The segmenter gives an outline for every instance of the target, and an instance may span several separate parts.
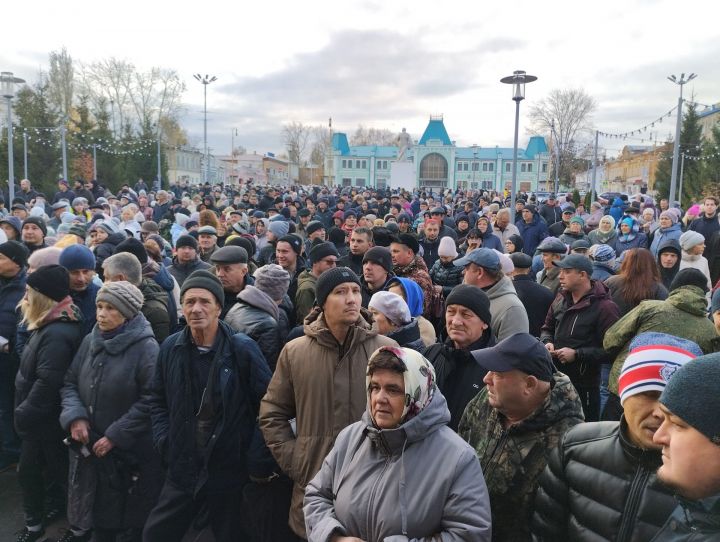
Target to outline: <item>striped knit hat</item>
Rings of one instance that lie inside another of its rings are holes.
[[[676,371],[690,360],[703,355],[702,351],[698,345],[691,341],[667,334],[655,332],[646,332],[638,335],[631,341],[628,355],[622,367],[618,385],[621,404],[629,397],[647,391],[663,391],[669,380]]]

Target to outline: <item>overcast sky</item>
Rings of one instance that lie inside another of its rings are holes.
[[[538,81],[528,86],[521,107],[521,147],[527,139],[523,112],[554,88],[583,87],[600,105],[594,118],[595,127],[605,132],[629,132],[655,119],[676,105],[679,88],[666,79],[667,75],[694,72],[699,76],[685,88],[700,103],[720,103],[720,29],[715,1],[611,0],[596,3],[572,1],[433,1],[367,0],[220,2],[216,0],[163,2],[128,0],[121,2],[41,2],[15,2],[3,12],[11,15],[0,34],[0,67],[32,82],[40,69],[47,69],[48,52],[66,47],[75,61],[90,62],[112,56],[128,60],[141,68],[156,66],[176,69],[186,81],[185,112],[181,122],[195,142],[202,144],[202,85],[192,78],[193,73],[217,75],[218,81],[208,87],[208,143],[218,155],[230,151],[232,128],[240,131],[235,143],[258,152],[283,152],[281,126],[293,120],[324,126],[332,116],[334,130],[352,133],[359,124],[398,131],[404,127],[418,140],[431,114],[443,114],[450,137],[460,145],[512,146],[514,111],[510,88],[498,80],[519,68],[538,77]],[[611,155],[624,143],[609,139],[601,143]],[[655,128],[661,140],[675,125],[667,121]]]

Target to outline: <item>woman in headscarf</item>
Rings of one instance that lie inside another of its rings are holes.
[[[410,348],[382,347],[371,355],[367,369],[368,406],[363,418],[341,432],[321,469],[305,490],[304,512],[309,542],[345,541],[426,540],[433,539],[480,542],[491,540],[491,519],[488,493],[475,452],[446,425],[451,417],[445,399],[436,386],[434,369],[428,360]]]
[[[523,251],[523,241],[521,235],[514,234],[509,236],[509,237],[505,243],[505,252],[508,254],[518,253]]]
[[[149,511],[154,505],[162,484],[160,460],[153,447],[149,404],[155,364],[159,349],[150,325],[141,312],[144,297],[138,288],[126,281],[106,283],[97,293],[97,322],[90,335],[86,336],[66,375],[62,395],[61,425],[71,435],[70,458],[70,483],[68,499],[68,518],[71,528],[62,541],[89,540],[92,530],[95,541],[138,540]]]
[[[43,538],[44,524],[49,518],[56,519],[64,511],[67,485],[67,453],[62,442],[64,435],[57,421],[61,410],[60,395],[64,375],[83,339],[82,317],[79,309],[74,305],[70,296],[68,271],[60,265],[41,266],[28,276],[26,294],[19,306],[23,317],[21,324],[30,334],[22,350],[19,368],[15,381],[15,407],[14,416],[15,428],[22,441],[18,469],[18,480],[21,488],[26,525],[17,540],[30,542]]]
[[[615,228],[616,223],[614,218],[609,215],[605,215],[600,219],[598,228],[592,231],[588,234],[588,238],[592,245],[599,244],[605,244],[614,247],[617,236],[617,232]]]
[[[429,320],[423,316],[424,298],[423,292],[419,285],[410,279],[403,277],[392,277],[386,284],[384,289],[398,295],[404,299],[408,306],[412,318],[417,318],[421,337],[425,346],[429,346],[437,342],[437,337],[435,329]]]
[[[494,234],[491,219],[487,216],[483,215],[478,218],[476,226],[482,240],[481,246],[484,248],[494,249],[504,253],[504,247],[503,247],[499,237]]]

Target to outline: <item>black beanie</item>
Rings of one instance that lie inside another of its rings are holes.
[[[296,253],[296,254],[300,255],[302,248],[302,243],[301,239],[297,236],[293,234],[288,234],[280,238],[279,238],[277,242],[285,242],[289,244]]]
[[[190,247],[197,251],[198,247],[198,243],[196,239],[189,235],[181,235],[176,242],[175,248],[178,249],[182,247]]]
[[[213,274],[206,270],[197,270],[190,274],[185,280],[182,285],[180,293],[181,303],[185,292],[189,289],[194,288],[201,288],[207,290],[213,294],[219,302],[220,306],[224,305],[225,298],[222,284],[218,278]]]
[[[142,265],[148,262],[148,256],[146,250],[142,242],[135,238],[128,238],[117,245],[114,254],[125,252],[135,255]]]
[[[69,273],[65,268],[54,263],[53,265],[41,266],[28,276],[27,281],[27,285],[38,292],[57,302],[61,301],[70,294],[69,283]]]
[[[453,288],[445,301],[446,306],[453,304],[460,305],[466,307],[475,313],[488,327],[491,323],[490,301],[486,293],[480,288],[473,285],[462,284]]]
[[[363,264],[369,261],[377,264],[381,266],[389,273],[393,271],[392,257],[389,249],[383,246],[376,246],[369,249],[365,254],[363,258]]]
[[[393,239],[393,242],[405,245],[406,246],[413,251],[414,255],[419,252],[419,243],[416,237],[410,234],[406,233],[402,233]]]
[[[226,240],[224,246],[237,246],[245,249],[248,254],[250,259],[252,260],[257,249],[254,240],[248,237],[235,235],[231,238]]]
[[[671,292],[680,287],[685,286],[695,286],[701,288],[705,294],[708,292],[707,277],[700,270],[693,268],[687,268],[678,272],[672,281],[670,287]]]
[[[23,225],[30,223],[35,225],[40,228],[43,233],[43,236],[47,236],[47,226],[44,220],[37,216],[29,216],[24,220]]]
[[[322,308],[328,296],[338,285],[349,282],[354,283],[360,286],[360,281],[357,275],[350,269],[346,267],[337,267],[324,271],[317,280],[316,285],[316,300],[318,305]]]
[[[0,253],[22,268],[26,266],[29,252],[25,245],[13,240],[0,244]]]
[[[330,229],[328,233],[328,240],[336,245],[341,245],[345,244],[346,234],[347,233],[343,230],[335,227]]]
[[[329,242],[323,242],[313,246],[308,255],[309,262],[312,264],[316,263],[329,256],[334,256],[338,259],[340,256],[334,244]]]

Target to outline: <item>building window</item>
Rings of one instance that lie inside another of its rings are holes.
[[[511,162],[507,162],[505,165],[505,171],[506,173],[510,173],[511,172],[512,164]]]
[[[472,171],[478,171],[479,169],[479,163],[477,162],[473,162],[472,165]]]
[[[489,171],[489,164],[486,162],[485,161],[482,165],[482,171],[485,172]]]
[[[448,173],[448,164],[446,159],[441,155],[437,153],[430,153],[421,160],[420,167],[420,176],[421,180],[446,180]]]
[[[377,188],[386,188],[387,184],[387,180],[384,178],[377,178],[376,183]]]
[[[547,162],[543,162],[542,165],[542,173],[547,173],[548,169],[548,165]]]
[[[361,161],[359,160],[355,160],[355,167],[356,169],[360,169],[361,165]]]
[[[493,162],[489,162],[488,165],[488,171],[493,172],[494,172],[494,164]]]
[[[362,169],[367,169],[367,162],[366,160],[362,160],[361,165]]]
[[[342,186],[344,187],[348,187],[352,186],[352,179],[350,178],[343,178],[342,181]]]
[[[341,163],[342,163],[342,168],[346,168],[347,166],[347,162],[344,158]]]
[[[527,172],[527,164],[523,162],[522,164],[521,162],[521,173],[523,173]]]
[[[376,160],[376,169],[382,169],[382,161],[378,160],[377,162]]]
[[[533,173],[533,165],[532,163],[528,163],[527,166],[527,172],[531,173],[532,171]]]
[[[355,186],[362,187],[364,187],[366,183],[366,180],[363,178],[356,178],[355,182],[356,180]]]

